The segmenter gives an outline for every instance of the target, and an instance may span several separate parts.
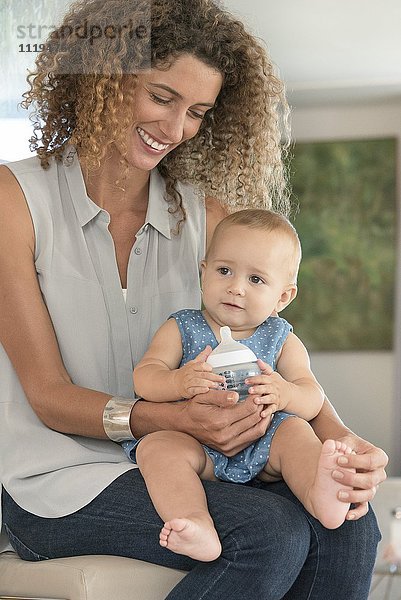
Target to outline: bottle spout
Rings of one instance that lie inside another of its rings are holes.
[[[251,349],[245,345],[233,339],[229,325],[220,328],[221,341],[210,354],[206,361],[214,367],[216,367],[233,364],[251,362],[257,360],[255,355]]]
[[[224,326],[220,328],[220,332],[221,342],[223,344],[227,344],[231,342],[233,340],[230,327],[226,326]]]

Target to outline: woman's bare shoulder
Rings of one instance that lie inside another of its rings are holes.
[[[9,187],[19,187],[18,183],[15,177],[12,172],[7,166],[6,164],[0,164],[0,193],[3,189],[7,189]]]
[[[207,213],[211,215],[220,220],[226,216],[227,216],[228,212],[227,210],[218,199],[210,196],[206,196],[205,201],[206,209]]]
[[[0,165],[0,229],[3,240],[8,239],[8,243],[18,243],[24,240],[29,242],[29,245],[33,244],[33,225],[23,191],[14,175],[6,165]]]
[[[0,197],[3,204],[14,199],[17,203],[19,201],[24,200],[24,195],[20,186],[16,178],[11,170],[3,163],[0,167]]]

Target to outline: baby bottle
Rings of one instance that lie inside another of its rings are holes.
[[[214,373],[225,377],[225,383],[221,384],[221,389],[236,391],[239,395],[239,401],[243,401],[248,395],[248,386],[243,382],[246,378],[260,374],[261,372],[257,364],[257,358],[253,351],[243,344],[233,339],[231,335],[231,331],[228,325],[220,328],[221,343],[210,353],[207,361],[212,367]]]

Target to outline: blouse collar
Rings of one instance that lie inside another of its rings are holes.
[[[100,207],[91,200],[87,194],[84,180],[76,149],[70,146],[66,150],[62,164],[65,174],[71,197],[79,223],[82,227],[86,225],[100,213],[104,213],[110,219],[108,212]],[[171,239],[171,231],[175,224],[173,223],[174,217],[168,212],[168,204],[165,198],[165,191],[166,187],[165,182],[156,167],[150,172],[149,195],[149,201],[144,226],[150,225],[168,239]]]

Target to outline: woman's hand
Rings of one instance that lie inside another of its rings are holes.
[[[355,454],[339,457],[337,461],[339,467],[333,473],[333,478],[345,486],[350,486],[354,488],[353,490],[339,490],[339,499],[348,503],[356,504],[347,514],[347,520],[356,520],[365,515],[369,511],[368,503],[375,495],[378,485],[386,479],[385,468],[388,462],[388,458],[385,452],[351,432],[339,439],[344,442],[354,450]],[[348,470],[348,468],[357,470],[355,472]]]
[[[252,397],[248,397],[245,401],[238,403],[238,394],[234,392],[212,390],[207,393],[198,395],[180,404],[185,414],[186,432],[205,444],[218,450],[228,456],[234,455],[262,436],[266,432],[271,420],[271,412],[268,407],[257,406],[254,402]],[[264,419],[261,415],[262,410],[268,415]]]
[[[357,520],[368,512],[368,503],[375,495],[377,486],[386,479],[385,468],[388,462],[388,457],[384,451],[358,436],[344,426],[330,402],[325,398],[322,408],[311,424],[316,434],[322,442],[329,438],[345,442],[355,453],[337,459],[338,467],[333,473],[333,478],[347,486],[354,488],[353,490],[339,490],[339,500],[357,505],[348,512],[347,520]],[[356,472],[350,471],[341,467],[348,467]]]

